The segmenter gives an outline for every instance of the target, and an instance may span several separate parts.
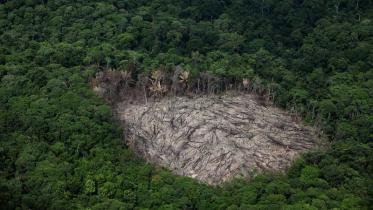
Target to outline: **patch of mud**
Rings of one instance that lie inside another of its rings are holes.
[[[261,105],[253,94],[243,94],[235,95],[229,94],[224,96],[199,96],[194,98],[182,97],[164,98],[157,102],[149,102],[145,104],[136,104],[120,103],[116,104],[116,117],[126,129],[128,144],[140,155],[148,161],[170,169],[179,175],[192,177],[209,184],[218,184],[231,179],[236,176],[251,177],[253,172],[270,171],[277,171],[286,169],[294,159],[302,153],[319,145],[317,135],[313,128],[305,126],[295,120],[283,110],[274,107]]]

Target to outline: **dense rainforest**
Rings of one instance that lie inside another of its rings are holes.
[[[267,209],[370,209],[373,205],[373,28],[373,2],[368,0],[162,0],[0,0],[0,209]],[[147,163],[132,153],[123,140],[123,132],[112,120],[111,108],[90,89],[89,81],[98,72],[108,68],[132,71],[134,81],[142,75],[148,75],[160,68],[170,72],[178,64],[191,73],[191,78],[203,72],[234,82],[248,79],[254,92],[261,94],[272,92],[275,104],[303,117],[304,121],[321,128],[330,143],[328,149],[309,152],[294,162],[286,173],[261,174],[251,180],[237,179],[219,186],[210,186],[189,178],[174,175],[167,170]]]

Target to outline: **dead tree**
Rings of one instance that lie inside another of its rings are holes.
[[[181,90],[180,91],[179,77],[184,70],[183,70],[181,66],[177,65],[179,66],[176,66],[172,76],[171,79],[171,93],[175,95],[177,95]]]
[[[142,89],[144,100],[146,105],[148,102],[147,92],[146,88],[149,82],[148,76],[143,74],[142,74],[138,76],[138,80],[137,87],[140,89]]]

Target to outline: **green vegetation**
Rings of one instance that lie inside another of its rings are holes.
[[[3,209],[251,209],[367,209],[373,205],[373,143],[373,4],[371,0],[223,0],[219,1],[175,0],[110,0],[106,1],[58,0],[0,0],[0,205]],[[104,68],[128,69],[138,75],[147,74],[158,68],[171,69],[180,63],[193,74],[206,71],[235,82],[249,77],[256,92],[263,93],[273,89],[275,103],[303,116],[305,120],[323,128],[331,143],[330,149],[308,153],[296,162],[286,174],[259,176],[251,181],[237,180],[220,187],[206,186],[188,178],[174,176],[169,172],[147,164],[135,157],[122,140],[122,131],[111,122],[111,109],[89,89],[89,79],[98,71]]]

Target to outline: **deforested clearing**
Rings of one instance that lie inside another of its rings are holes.
[[[138,154],[150,162],[167,168],[179,175],[192,177],[209,184],[219,184],[238,176],[248,178],[259,172],[282,171],[286,169],[294,159],[304,152],[320,146],[320,141],[315,129],[304,125],[297,119],[283,110],[275,107],[261,104],[256,95],[245,93],[227,93],[222,95],[198,96],[193,98],[187,97],[166,97],[162,99],[145,103],[132,103],[122,102],[115,105],[115,116],[126,130],[127,144]]]

